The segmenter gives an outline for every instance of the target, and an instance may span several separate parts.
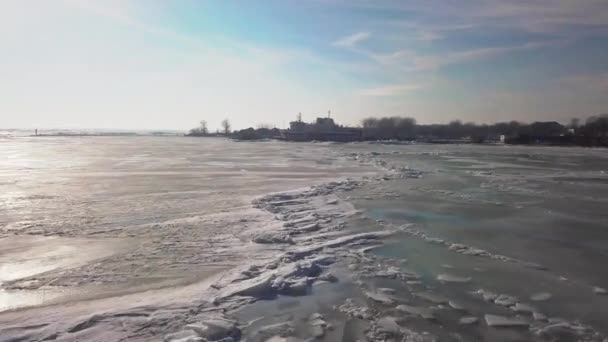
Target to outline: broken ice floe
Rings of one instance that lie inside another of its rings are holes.
[[[351,317],[367,320],[372,318],[376,313],[371,309],[369,307],[355,304],[354,300],[348,297],[343,304],[336,308],[339,311]]]
[[[419,316],[426,319],[434,319],[435,315],[433,310],[429,308],[421,306],[417,306],[402,304],[403,305],[399,305],[395,308],[398,310],[415,316]]]
[[[530,297],[530,300],[535,301],[545,301],[551,298],[552,296],[552,294],[547,292],[542,292],[534,294]]]
[[[371,342],[390,341],[421,342],[425,342],[438,341],[435,337],[426,332],[419,333],[407,327],[399,325],[402,321],[400,318],[392,316],[385,316],[372,320],[366,334],[366,339]]]
[[[466,277],[458,276],[450,274],[439,274],[436,279],[440,281],[440,282],[453,283],[466,283],[471,281],[471,277]]]
[[[535,263],[523,261],[510,257],[489,252],[483,249],[473,247],[439,238],[430,236],[418,228],[413,224],[406,224],[398,227],[399,230],[413,236],[420,238],[426,242],[441,245],[446,247],[450,250],[461,254],[482,257],[508,262],[519,263],[527,267],[543,270],[547,269],[541,265]]]
[[[378,303],[389,306],[389,305],[393,305],[395,301],[390,295],[380,292],[371,292],[371,291],[365,293],[366,297],[371,300]]]
[[[284,341],[283,339],[291,336],[295,331],[295,325],[291,322],[287,321],[278,323],[266,325],[258,328],[254,330],[251,334],[254,341]]]
[[[497,315],[490,314],[486,314],[484,317],[487,325],[491,327],[528,327],[529,323],[521,318],[515,317],[508,317]]]
[[[310,334],[315,338],[321,338],[325,335],[326,331],[332,329],[332,327],[329,323],[325,321],[325,319],[323,315],[319,313],[315,313],[310,316],[308,320],[308,324],[310,329]]]
[[[560,340],[568,341],[573,340],[603,342],[607,337],[596,331],[592,327],[576,322],[570,322],[563,319],[549,318],[544,314],[538,311],[538,309],[528,304],[519,302],[516,297],[505,294],[496,294],[490,291],[480,289],[472,294],[482,296],[484,300],[492,302],[496,305],[501,306],[507,306],[517,314],[514,316],[506,316],[491,314],[486,314],[484,317],[486,324],[491,327],[504,328],[516,328],[518,327],[529,328],[532,333],[545,339],[552,340]],[[551,296],[537,294],[538,298],[548,299]]]
[[[283,295],[303,295],[309,293],[312,283],[339,280],[327,271],[327,267],[346,256],[351,259],[349,267],[357,280],[366,277],[402,280],[404,285],[422,285],[417,274],[391,265],[381,265],[365,259],[365,252],[379,245],[378,240],[392,233],[390,224],[379,222],[387,230],[367,233],[344,234],[339,231],[344,227],[336,224],[336,220],[356,211],[349,204],[339,200],[331,194],[336,191],[348,191],[359,185],[361,181],[346,180],[298,191],[270,195],[256,200],[253,206],[273,213],[277,219],[283,222],[282,227],[277,230],[259,232],[252,240],[257,243],[283,245],[282,252],[274,259],[258,265],[252,270],[248,269],[233,278],[228,277],[216,285],[219,290],[215,303],[230,302],[234,296],[253,299]],[[399,313],[431,320],[435,319],[435,311],[449,307],[463,312],[463,306],[430,291],[413,293],[417,297],[436,306],[405,304],[395,297],[394,289],[378,288],[372,290],[363,288],[363,293],[373,307],[394,308],[390,316],[365,305],[357,305],[350,299],[335,309],[352,317],[356,317],[370,322],[366,334],[370,341],[393,340],[416,341],[431,341],[436,339],[428,334],[415,332],[402,326],[402,318],[393,315]],[[485,315],[483,321],[491,327],[529,327],[535,333],[543,336],[564,328],[564,324],[558,327],[547,327],[564,322],[553,323],[535,308],[506,294],[494,294],[487,291],[481,294],[484,299],[498,306],[505,306],[513,310],[515,316]],[[540,265],[520,261],[506,256],[496,255],[484,250],[429,236],[407,225],[403,230],[428,242],[445,245],[450,249],[461,254],[484,257],[510,262],[519,262],[530,267],[542,269]],[[261,330],[265,341],[288,341],[293,332],[293,326],[287,322],[276,327],[270,326]],[[404,168],[393,167],[384,162],[377,163],[389,171],[388,175],[370,179],[379,182],[406,177],[419,178],[422,173]],[[323,338],[329,325],[321,314],[312,314],[308,320],[308,334],[314,338]],[[469,282],[472,278],[443,273],[436,277],[441,282]],[[466,325],[479,323],[479,317],[465,316],[457,319],[459,324]],[[547,300],[542,295],[530,300]],[[354,282],[365,288],[364,283],[358,280]]]
[[[334,182],[297,191],[273,194],[254,200],[254,206],[272,212],[278,220],[283,221],[282,229],[258,232],[253,238],[255,243],[284,244],[283,252],[277,254],[275,258],[265,262],[247,266],[234,271],[212,286],[219,290],[213,302],[217,305],[229,302],[234,296],[254,299],[273,298],[278,295],[300,296],[308,294],[311,290],[311,285],[316,282],[334,282],[339,281],[334,275],[326,271],[326,267],[336,262],[336,256],[342,255],[345,247],[351,248],[351,254],[355,255],[365,252],[369,246],[379,246],[379,239],[393,233],[389,230],[353,234],[337,233],[336,228],[341,229],[343,224],[334,222],[350,212],[354,212],[351,206],[332,197],[331,193],[337,189],[348,189],[353,186],[354,181],[347,180],[342,182]],[[369,296],[379,302],[390,303],[389,295],[381,292],[375,293],[370,292]],[[385,275],[391,277],[401,275],[401,271],[388,269]],[[295,239],[291,237],[304,232],[309,233],[305,239]],[[353,246],[364,246],[359,249],[352,249]],[[332,203],[331,209],[326,207],[327,203]]]
[[[231,339],[234,341],[239,340],[241,336],[241,331],[236,322],[226,319],[217,318],[215,319],[210,319],[197,323],[187,325],[186,328],[192,330],[206,341],[219,341]]]
[[[418,297],[435,304],[445,304],[449,302],[448,298],[442,296],[428,291],[426,292],[417,292],[412,294],[417,297]]]
[[[467,316],[459,319],[459,323],[463,325],[467,325],[476,324],[479,320],[479,318],[477,317],[471,316]]]

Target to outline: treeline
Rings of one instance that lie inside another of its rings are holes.
[[[194,128],[189,131],[190,132],[185,135],[188,136],[204,137],[209,136],[229,136],[231,132],[231,124],[228,119],[224,119],[221,123],[221,130],[217,128],[216,132],[212,133],[209,131],[207,122],[204,120],[200,121],[199,127]]]
[[[459,119],[446,124],[433,124],[423,125],[417,124],[415,119],[406,117],[388,117],[376,118],[372,117],[362,120],[363,140],[408,140],[444,142],[450,140],[465,140],[478,143],[490,141],[498,141],[502,135],[507,143],[521,144],[538,143],[571,145],[602,146],[608,146],[608,114],[601,114],[587,119],[583,125],[578,119],[573,119],[567,126],[554,121],[544,122],[523,123],[515,121],[487,124],[463,123]]]
[[[251,128],[244,129],[237,131],[233,132],[232,137],[238,140],[252,140],[273,139],[280,137],[280,131],[278,128],[260,127],[256,128],[250,127]]]
[[[371,117],[361,120],[361,138],[368,141],[383,140],[413,141],[442,143],[459,142],[471,142],[475,143],[496,142],[504,138],[504,143],[515,144],[542,144],[559,145],[608,146],[608,113],[590,117],[582,124],[579,119],[573,119],[566,125],[553,121],[522,123],[517,121],[501,122],[490,124],[477,124],[470,122],[464,123],[458,119],[446,124],[417,124],[416,120],[408,117]],[[214,133],[209,132],[206,121],[201,121],[200,126],[191,130],[187,136],[219,136],[230,137],[240,140],[254,140],[278,138],[282,134],[280,130],[267,124],[262,124],[255,128],[232,131],[230,121],[226,119],[221,122],[221,128]]]
[[[246,129],[238,130],[231,130],[232,126],[228,118],[221,121],[221,129],[217,129],[214,133],[209,131],[207,122],[204,120],[201,121],[199,126],[190,130],[185,136],[200,137],[228,137],[240,140],[257,140],[278,138],[281,134],[279,129],[268,124],[261,124],[255,129],[251,127]]]

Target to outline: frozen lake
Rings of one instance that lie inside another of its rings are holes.
[[[152,333],[173,333],[194,318],[179,311],[199,299],[207,280],[221,276],[218,288],[229,289],[227,271],[255,264],[275,273],[277,255],[298,255],[303,247],[312,250],[302,257],[309,258],[320,252],[333,255],[331,270],[341,281],[307,289],[307,297],[279,292],[278,299],[245,306],[240,302],[215,303],[242,321],[257,320],[244,334],[252,340],[264,340],[254,330],[290,316],[295,323],[293,335],[303,339],[310,337],[307,329],[300,328],[308,315],[321,311],[335,328],[323,336],[328,341],[386,337],[379,327],[382,318],[394,318],[401,328],[427,332],[441,340],[515,341],[541,339],[568,341],[571,336],[601,341],[608,328],[608,296],[601,294],[608,286],[608,152],[598,149],[490,146],[347,144],[262,142],[241,143],[218,139],[171,137],[21,137],[0,139],[0,307],[1,339],[21,336],[28,340],[57,334],[59,340],[117,340],[126,336],[148,341]],[[119,323],[105,315],[99,329],[70,329],[60,324],[102,311],[128,310],[143,305],[168,313],[175,325],[155,326],[121,318],[123,333],[104,334]],[[347,296],[355,299],[360,307],[368,307],[374,316],[360,322],[333,306],[343,304]],[[524,328],[495,327],[488,314],[520,320]],[[257,266],[230,282],[237,285],[266,276]],[[353,181],[321,187],[312,192],[266,196],[349,178]],[[340,238],[377,231],[391,231],[381,247],[375,236]],[[374,275],[367,263],[393,270],[392,277]],[[378,246],[364,257],[352,251],[366,245]],[[41,314],[46,317],[43,327],[28,329]],[[462,317],[480,320],[469,324],[459,322]],[[449,301],[457,302],[466,309],[450,308]],[[432,311],[432,320],[418,313]],[[129,331],[145,331],[136,338]],[[390,301],[376,294],[387,292]]]
[[[356,168],[337,150],[328,145],[309,146],[271,142],[257,144],[235,143],[224,140],[176,137],[24,137],[0,140],[0,221],[1,233],[0,267],[3,290],[0,294],[0,311],[30,304],[41,304],[58,298],[146,289],[151,286],[195,281],[209,269],[230,267],[248,255],[247,237],[239,236],[251,228],[245,220],[257,215],[251,207],[251,200],[266,193],[294,189],[342,177],[373,174],[373,168]],[[201,247],[213,253],[200,253]],[[20,248],[7,248],[16,243]]]

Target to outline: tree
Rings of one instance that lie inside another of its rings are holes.
[[[507,131],[507,135],[514,135],[521,134],[522,127],[523,125],[517,121],[513,120],[508,123]]]
[[[364,129],[366,129],[377,128],[378,124],[378,119],[371,117],[370,117],[362,120],[362,125]]]
[[[585,127],[591,136],[602,137],[608,136],[608,114],[599,114],[601,115],[589,117],[587,120]]]
[[[261,123],[259,124],[258,124],[256,128],[259,129],[265,129],[269,130],[275,127],[271,124],[267,123]]]
[[[454,139],[463,137],[463,125],[461,120],[452,120],[454,121],[450,121],[446,129],[447,129],[447,134],[448,138]]]
[[[203,121],[200,121],[200,133],[204,135],[208,135],[209,131],[208,132],[207,122],[205,120],[201,120]]]
[[[576,129],[580,126],[580,119],[578,118],[573,118],[570,120],[570,124],[568,126],[569,128]]]
[[[382,139],[392,139],[396,138],[397,134],[397,117],[383,117],[378,120],[377,127],[378,137]]]
[[[414,118],[404,117],[402,118],[395,118],[396,129],[397,133],[397,139],[415,139],[415,133],[416,121]]]
[[[223,121],[222,119],[221,126],[223,130],[223,133],[226,135],[230,134],[231,129],[231,125],[228,119],[224,119]]]

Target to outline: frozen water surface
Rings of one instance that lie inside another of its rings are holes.
[[[317,340],[510,341],[604,341],[608,328],[608,297],[596,289],[608,288],[608,213],[608,153],[601,149],[489,146],[342,144],[299,144],[276,142],[240,143],[219,139],[197,139],[177,137],[107,137],[31,138],[23,137],[0,140],[0,311],[0,340],[149,340],[210,337],[256,340]]]

